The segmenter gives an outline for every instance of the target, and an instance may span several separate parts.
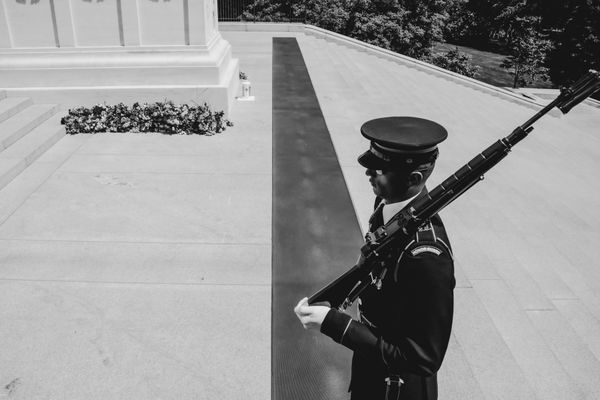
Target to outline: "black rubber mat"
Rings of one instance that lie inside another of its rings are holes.
[[[362,236],[329,134],[296,38],[274,38],[273,45],[273,242],[272,301],[272,398],[278,400],[348,399],[351,352],[318,332],[304,330],[292,309],[302,297],[308,296],[352,266],[356,260],[362,241]]]

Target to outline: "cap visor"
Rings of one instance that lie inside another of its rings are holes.
[[[371,151],[367,151],[358,157],[358,163],[362,166],[368,169],[378,170],[382,170],[389,166],[389,163],[375,156]]]

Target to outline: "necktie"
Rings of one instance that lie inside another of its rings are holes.
[[[379,227],[383,225],[383,209],[384,205],[385,205],[383,201],[381,201],[370,218],[369,221],[369,231],[372,232],[376,230]]]

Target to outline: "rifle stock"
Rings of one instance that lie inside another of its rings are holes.
[[[556,106],[565,114],[600,88],[600,73],[591,70],[569,88],[562,89],[559,96],[505,138],[498,140],[458,170],[425,196],[412,204],[410,208],[402,210],[383,226],[372,232],[367,233],[358,263],[343,274],[308,298],[308,304],[328,302],[331,307],[343,310],[352,304],[364,289],[376,281],[382,266],[382,256],[386,254],[391,247],[406,246],[419,227],[482,179],[485,173],[507,156],[513,146],[525,138],[534,129],[531,125]]]

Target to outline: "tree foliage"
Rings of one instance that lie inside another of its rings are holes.
[[[429,62],[444,69],[464,75],[472,78],[476,77],[479,71],[479,67],[472,64],[470,56],[459,51],[460,50],[456,47],[444,53],[435,54],[425,59],[425,61]]]
[[[548,80],[548,69],[545,65],[548,52],[552,47],[551,43],[541,31],[541,17],[532,16],[525,1],[518,1],[506,7],[497,17],[497,26],[503,28],[497,30],[497,38],[503,42],[508,55],[499,66],[507,69],[513,76],[513,88],[529,85],[537,79]]]
[[[305,0],[293,4],[293,11],[294,15],[309,24],[314,25],[329,30],[343,34],[347,34],[347,26],[350,20],[352,10],[355,0]]]
[[[359,0],[349,27],[349,36],[416,58],[421,58],[429,55],[433,44],[438,41],[442,40],[442,28],[447,17],[446,10],[447,0],[414,1],[410,0],[384,1],[375,1]]]
[[[456,54],[445,55],[446,59],[431,57],[431,50],[434,42],[445,41],[500,53],[508,56],[501,65],[513,72],[516,86],[528,84],[532,79],[549,76],[555,85],[567,84],[577,79],[590,68],[600,69],[600,0],[355,0],[274,0],[255,0],[242,15],[245,20],[278,22],[298,20],[346,35],[402,54],[462,70],[469,73],[464,60]]]
[[[282,1],[256,0],[245,8],[242,14],[241,19],[245,21],[259,22],[289,22],[291,13],[290,12],[291,6],[288,0]]]
[[[494,0],[457,0],[450,5],[448,21],[444,27],[444,36],[449,42],[458,43],[481,48],[489,48],[490,41],[497,35],[497,25],[495,21],[506,3]]]
[[[244,13],[244,20],[280,21],[289,20],[286,16],[287,7],[291,4],[293,18],[391,50],[410,56],[420,58],[428,55],[434,42],[442,40],[442,28],[447,17],[447,5],[457,0],[307,0],[292,3],[288,0],[277,1],[255,0]]]
[[[545,65],[547,54],[551,47],[551,42],[540,35],[540,33],[531,28],[527,29],[514,34],[508,57],[504,59],[500,66],[507,69],[514,77],[513,84],[513,88],[529,85],[537,79],[548,80],[548,69]]]
[[[562,25],[553,29],[554,48],[550,53],[548,59],[549,72],[551,79],[555,84],[564,85],[572,83],[590,69],[600,70],[600,0],[583,0],[581,1],[568,1],[564,3],[563,16],[565,22],[559,21]]]
[[[519,85],[531,80],[530,75],[543,76],[547,74],[555,85],[568,84],[576,80],[588,70],[600,68],[600,0],[456,0],[449,10],[449,18],[444,29],[444,34],[447,41],[488,50],[499,51],[508,56],[503,65],[512,69]]]

